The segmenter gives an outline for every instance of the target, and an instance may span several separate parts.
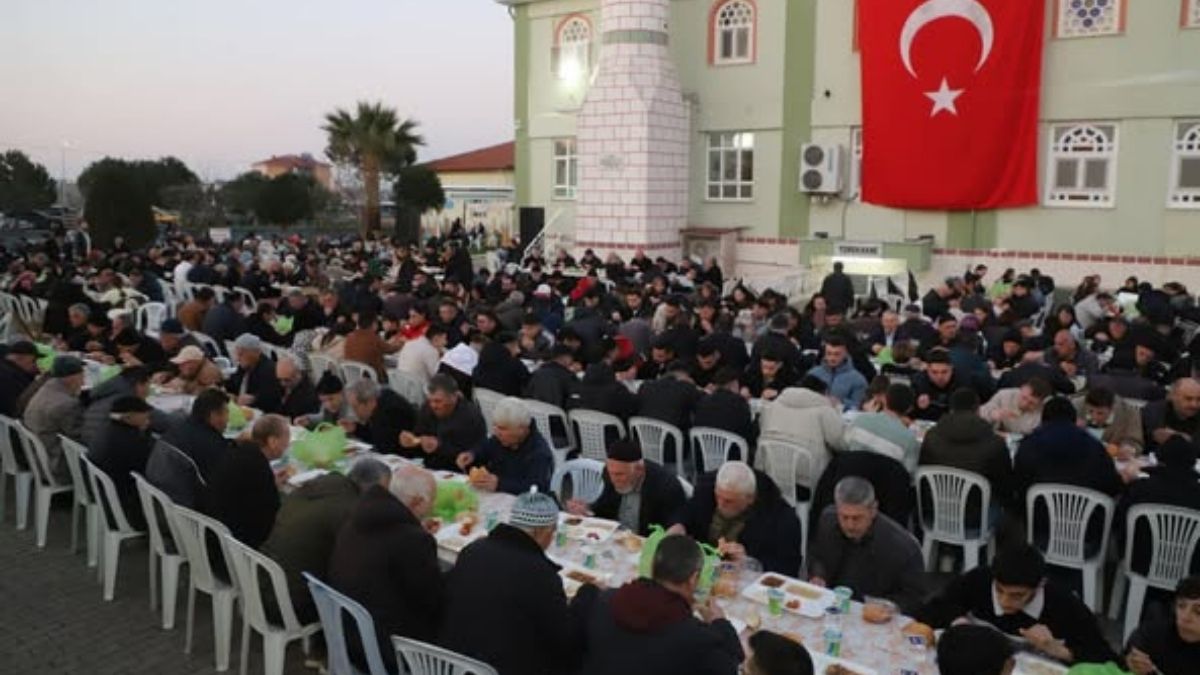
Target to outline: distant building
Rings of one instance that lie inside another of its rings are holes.
[[[429,212],[422,217],[422,226],[426,234],[447,231],[454,219],[461,219],[465,226],[475,227],[482,222],[487,229],[512,234],[514,222],[513,209],[515,190],[515,142],[508,142],[438,159],[427,164],[439,177],[446,195],[446,205],[441,212]]]
[[[273,178],[288,173],[296,173],[310,175],[320,185],[327,190],[333,191],[334,187],[333,183],[332,166],[316,159],[308,153],[297,155],[291,155],[273,156],[269,159],[252,164],[253,170],[269,178]]]

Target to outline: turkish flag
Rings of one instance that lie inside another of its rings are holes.
[[[862,194],[866,202],[893,207],[960,210],[1023,206],[1038,203],[1038,115],[1045,16],[1043,0],[862,0],[858,15],[863,87],[863,139]]]

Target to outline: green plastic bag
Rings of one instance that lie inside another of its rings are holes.
[[[698,586],[698,592],[703,594],[709,592],[715,583],[717,575],[720,569],[721,557],[717,548],[702,542],[699,545],[704,555],[704,563],[701,570]]]
[[[1121,668],[1113,662],[1108,662],[1103,664],[1079,664],[1072,667],[1067,671],[1067,675],[1126,675],[1127,671]]]
[[[445,523],[453,522],[460,513],[478,510],[478,495],[469,486],[463,483],[454,481],[438,481],[433,511],[433,515],[439,518]]]
[[[277,316],[273,325],[276,331],[281,335],[287,335],[292,332],[294,325],[294,317],[288,316]]]
[[[891,347],[883,347],[877,355],[876,359],[880,365],[885,365],[894,364],[894,360]]]
[[[122,367],[118,365],[107,365],[100,368],[97,384],[103,383],[111,379],[122,372]]]
[[[667,535],[666,531],[662,526],[653,523],[650,527],[650,533],[646,538],[643,544],[641,555],[639,561],[639,577],[648,579],[652,577],[653,563],[657,548],[659,544]]]
[[[57,355],[54,349],[49,345],[41,343],[35,344],[38,354],[36,361],[36,365],[41,371],[46,372],[50,370]]]
[[[345,430],[339,426],[326,423],[322,423],[292,445],[291,456],[303,465],[310,468],[331,468],[344,457],[347,443],[347,438]]]
[[[228,415],[227,430],[232,432],[241,430],[247,426],[248,421],[245,413],[239,405],[232,401],[227,404]]]

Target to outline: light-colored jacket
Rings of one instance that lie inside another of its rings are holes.
[[[980,416],[994,424],[999,431],[1027,435],[1033,432],[1041,423],[1041,409],[1029,412],[1024,412],[1020,410],[1018,405],[1020,393],[1020,388],[1008,388],[999,391],[984,405],[980,409]],[[993,415],[998,411],[1004,409],[1011,410],[1016,416],[995,423]]]
[[[58,433],[76,440],[81,440],[84,407],[79,397],[68,390],[61,379],[49,379],[31,400],[24,416],[24,425],[40,439],[46,451],[50,469],[56,479],[62,482],[69,483],[71,477],[62,451]]]
[[[440,364],[441,356],[436,347],[425,337],[421,336],[405,343],[399,352],[397,359],[397,369],[402,372],[413,376],[426,383],[436,374]]]
[[[1141,415],[1141,411],[1128,403],[1124,399],[1117,397],[1114,402],[1113,410],[1108,423],[1104,426],[1100,440],[1107,445],[1125,446],[1131,448],[1137,456],[1144,452],[1144,436]],[[1086,403],[1079,400],[1077,407],[1081,419],[1087,420]]]
[[[767,439],[782,440],[797,444],[810,452],[813,459],[811,474],[806,474],[802,469],[797,471],[797,483],[814,486],[831,458],[831,453],[842,450],[846,422],[825,396],[804,388],[786,388],[772,401],[765,404],[760,417],[760,440]]]

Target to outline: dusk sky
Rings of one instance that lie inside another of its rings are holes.
[[[504,7],[488,0],[37,0],[0,0],[0,149],[21,148],[59,177],[61,146],[67,140],[67,176],[105,155],[145,159],[172,154],[186,161],[203,179],[227,178],[249,169],[251,162],[276,154],[307,152],[322,156],[326,142],[320,128],[324,113],[363,100],[380,100],[419,122],[428,145],[420,151],[421,159],[430,159],[512,139],[512,24]]]

